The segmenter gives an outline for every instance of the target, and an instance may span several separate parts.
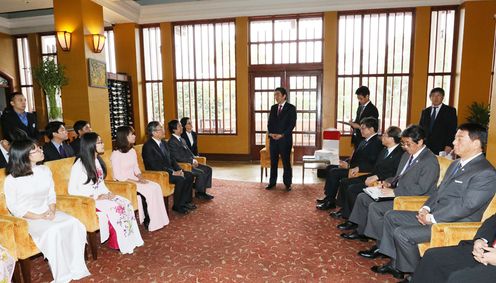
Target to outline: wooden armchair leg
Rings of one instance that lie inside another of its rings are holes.
[[[93,260],[97,260],[98,246],[97,236],[96,232],[87,232],[88,243],[90,248]]]
[[[169,198],[169,196],[165,197],[164,196],[164,201],[166,210],[169,215],[170,211]]]
[[[23,279],[24,283],[31,283],[31,262],[30,258],[25,259],[19,260],[20,265]]]
[[[13,277],[13,282],[16,283],[20,283],[22,282],[21,273],[21,269],[19,261],[17,261],[15,265],[15,267]]]

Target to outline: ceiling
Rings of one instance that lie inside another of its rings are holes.
[[[103,7],[105,25],[130,22],[141,24],[222,18],[303,13],[312,13],[317,12],[390,8],[425,6],[456,5],[468,0],[91,0]],[[0,0],[0,33],[16,34],[49,31],[53,31],[53,0]]]

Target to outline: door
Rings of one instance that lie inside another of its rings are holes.
[[[252,121],[251,155],[253,160],[259,160],[259,150],[265,146],[265,137],[267,130],[267,124],[271,106],[275,103],[273,93],[275,88],[280,86],[285,87],[288,91],[288,101],[296,107],[297,111],[297,119],[296,126],[293,133],[293,144],[295,152],[295,161],[301,161],[302,155],[313,154],[315,150],[321,147],[321,105],[322,71],[297,71],[287,72],[271,71],[269,72],[259,72],[251,74],[251,81]]]

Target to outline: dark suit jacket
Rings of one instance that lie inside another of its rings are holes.
[[[484,221],[480,228],[478,230],[474,238],[474,240],[482,238],[487,240],[490,246],[496,239],[496,214],[495,214]]]
[[[378,176],[379,180],[384,180],[387,178],[395,176],[396,171],[397,171],[400,160],[404,152],[401,146],[399,144],[386,158],[386,152],[388,152],[387,148],[384,148],[379,154],[374,168],[371,173]]]
[[[154,140],[150,138],[143,146],[142,152],[142,156],[144,164],[146,170],[159,171],[167,171],[170,175],[175,171],[181,170],[181,167],[177,163],[175,159],[171,156],[169,147],[165,141],[161,141],[165,146],[166,150],[165,155],[162,151],[158,145]]]
[[[395,196],[406,196],[427,195],[431,195],[436,189],[436,185],[438,181],[440,169],[438,161],[436,157],[428,148],[424,148],[420,154],[413,161],[412,165],[401,175],[400,174],[410,158],[410,154],[406,151],[403,155],[398,166],[396,176],[399,176],[397,186],[394,190]]]
[[[44,159],[45,163],[47,161],[58,160],[63,158],[60,154],[58,150],[52,142],[50,141],[43,146],[43,150],[45,158]],[[61,143],[65,151],[67,156],[64,158],[75,156],[74,152],[72,148],[72,147],[65,143]]]
[[[369,117],[373,117],[377,119],[378,119],[379,114],[377,109],[375,105],[371,102],[369,102],[363,111],[360,116],[360,108],[358,108],[355,117],[354,123],[356,123],[360,124],[360,121],[364,118]],[[361,135],[360,129],[355,129],[354,128],[352,137],[351,141],[355,146],[355,149],[363,139]]]
[[[448,105],[442,104],[433,126],[432,133],[429,128],[430,126],[432,106],[425,109],[422,112],[419,124],[424,129],[426,133],[426,137],[425,144],[433,153],[437,155],[440,151],[444,151],[444,146],[449,146],[453,147],[454,136],[455,136],[457,125],[457,118],[456,109]]]
[[[184,144],[178,140],[175,136],[171,136],[171,137],[168,142],[169,147],[171,154],[171,155],[177,162],[192,163],[194,158],[194,154],[193,154],[185,143]]]
[[[75,155],[79,155],[80,149],[80,141],[81,141],[79,137],[77,138],[70,143],[70,145],[72,148],[75,154]]]
[[[365,146],[357,148],[353,153],[350,160],[349,159],[350,168],[359,167],[359,172],[371,172],[373,169],[378,157],[379,153],[382,151],[383,147],[381,140],[377,134],[369,139]]]
[[[31,139],[38,140],[41,136],[37,129],[36,115],[33,113],[26,112],[27,114],[28,123],[27,126],[23,124],[15,111],[11,109],[7,109],[2,115],[0,119],[1,121],[2,129],[4,138],[10,141],[16,136],[15,129],[20,129],[24,131]]]
[[[7,162],[3,154],[3,153],[0,152],[0,168],[5,168],[7,166]]]
[[[454,161],[447,170],[438,190],[435,190],[434,194],[428,199],[424,205],[429,207],[431,212],[437,222],[457,222],[480,221],[487,206],[493,197],[496,191],[496,171],[486,158],[481,154],[467,164],[453,175],[454,172],[460,160]]]
[[[181,136],[186,142],[187,145],[191,151],[195,156],[198,156],[198,147],[197,134],[196,132],[192,131],[191,132],[193,139],[193,145],[191,145],[190,141],[186,133],[186,131],[185,130]]]
[[[296,107],[288,102],[286,102],[279,115],[277,115],[278,109],[278,104],[272,105],[270,113],[268,123],[268,132],[272,134],[282,134],[284,135],[283,139],[290,140],[292,141],[292,136],[293,130],[296,125]]]

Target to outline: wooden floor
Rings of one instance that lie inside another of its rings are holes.
[[[213,167],[213,177],[218,179],[244,181],[260,182],[260,164],[257,162],[243,162],[221,161],[210,161],[209,159],[208,164]],[[312,169],[305,169],[305,184],[323,183],[326,180],[318,178],[316,170]],[[293,165],[293,184],[302,184],[302,164]],[[283,171],[280,167],[278,175],[278,183],[282,183],[282,177]],[[268,168],[267,177],[263,176],[263,182],[267,184],[270,173]]]

